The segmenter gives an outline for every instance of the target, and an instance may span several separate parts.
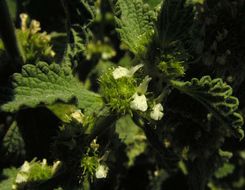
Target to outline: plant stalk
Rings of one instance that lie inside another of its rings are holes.
[[[11,60],[11,62],[13,69],[15,72],[19,72],[21,69],[22,64],[23,66],[24,61],[24,57],[20,48],[18,41],[16,37],[14,25],[11,18],[9,10],[7,4],[5,0],[0,0],[0,33],[3,43],[8,55]]]

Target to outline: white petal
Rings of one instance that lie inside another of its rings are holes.
[[[43,168],[44,167],[47,165],[47,160],[45,159],[43,159],[41,164]]]
[[[146,76],[140,84],[137,89],[137,92],[141,94],[145,94],[147,91],[148,85],[152,78],[148,76]]]
[[[28,172],[30,169],[30,165],[26,160],[22,166],[21,165],[20,172]]]
[[[58,161],[54,162],[54,163],[52,167],[52,172],[53,174],[59,169],[61,165],[61,161]]]
[[[104,165],[99,165],[97,169],[96,170],[96,175],[95,173],[96,178],[100,179],[101,178],[106,178],[107,176],[108,171],[108,167]]]
[[[161,120],[164,114],[163,111],[163,106],[159,103],[160,104],[156,104],[153,108],[150,114],[150,117],[154,120]]]
[[[131,101],[130,106],[132,109],[137,110],[143,111],[143,112],[147,110],[148,106],[147,104],[147,100],[144,94],[142,95],[138,95],[136,92],[133,96],[133,100]]]
[[[114,79],[118,79],[124,77],[129,77],[130,75],[130,71],[126,68],[120,66],[118,67],[114,70],[112,74],[114,78]]]
[[[135,72],[137,72],[142,66],[143,68],[143,64],[139,64],[135,66],[130,69],[130,71],[129,71],[131,76],[133,76]]]
[[[22,183],[27,182],[28,178],[28,175],[25,173],[18,173],[16,177],[15,183],[19,184]]]
[[[132,77],[136,71],[138,71],[142,66],[143,68],[143,64],[138,64],[140,65],[137,65],[131,68],[130,70],[124,67],[122,67],[120,66],[115,69],[112,73],[114,79],[118,79],[124,77]]]
[[[84,116],[81,111],[82,110],[77,110],[71,114],[71,117],[79,123],[83,123],[84,117]]]

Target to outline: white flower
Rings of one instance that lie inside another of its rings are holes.
[[[95,177],[99,179],[102,178],[106,178],[108,173],[109,168],[107,166],[103,165],[99,165],[96,170],[95,176],[97,176]]]
[[[137,65],[130,69],[124,68],[126,67],[120,67],[122,66],[117,67],[112,73],[114,79],[118,79],[124,77],[132,77],[136,71],[140,69],[140,68],[144,66],[142,64],[138,64],[140,65]]]
[[[34,34],[40,31],[41,31],[40,22],[36,20],[32,20],[30,24],[30,30],[31,34]]]
[[[123,77],[127,77],[129,74],[129,70],[126,68],[120,66],[114,70],[112,74],[113,74],[114,79],[118,79]]]
[[[82,110],[77,110],[71,114],[71,117],[79,123],[83,123],[84,117],[84,116],[81,111]]]
[[[20,172],[28,172],[30,169],[30,165],[26,160],[22,166],[21,165]]]
[[[154,120],[161,120],[164,114],[163,111],[163,106],[159,103],[155,105],[152,109],[151,114],[150,112],[150,117]]]
[[[52,168],[52,172],[53,174],[59,169],[61,165],[61,161],[55,161],[53,164]]]
[[[24,13],[22,13],[20,14],[21,24],[21,30],[24,31],[27,29],[27,25],[28,15]]]
[[[44,167],[47,165],[47,160],[45,159],[43,159],[41,164],[43,168]]]
[[[16,184],[20,184],[28,181],[28,174],[26,173],[18,173],[16,177],[15,182]]]
[[[16,183],[18,184],[23,183],[28,181],[28,173],[30,169],[30,165],[26,160],[22,166],[21,166],[20,170],[17,175],[15,180],[15,184]]]
[[[147,100],[144,94],[140,95],[137,94],[139,93],[135,93],[132,98],[134,99],[130,102],[130,107],[135,110],[146,111],[148,107],[147,102]]]

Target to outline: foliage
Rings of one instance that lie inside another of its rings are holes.
[[[2,150],[2,155],[4,155],[5,159],[13,159],[17,160],[21,158],[25,155],[25,143],[18,127],[16,122],[14,121],[9,128],[3,139]]]
[[[29,21],[28,15],[24,13],[23,13],[21,14],[20,15],[21,23],[21,27],[20,29],[16,29],[16,34],[19,40],[20,45],[22,48],[21,50],[24,55],[25,62],[28,63],[33,63],[39,59],[49,61],[55,56],[55,52],[52,50],[51,41],[51,35],[46,32],[39,32],[41,31],[40,22],[36,20],[33,20]],[[4,48],[0,45],[0,49]],[[1,45],[2,42],[0,42]]]
[[[136,157],[144,152],[146,148],[146,138],[142,130],[136,126],[132,120],[129,115],[128,115],[119,119],[116,124],[116,132],[118,133],[119,137],[119,138],[123,143],[127,145],[127,146],[126,150],[125,150],[128,157],[128,165],[131,166],[132,166],[134,162]]]
[[[140,0],[133,1],[127,0],[120,0],[117,2],[118,4],[120,15],[120,19],[116,18],[116,20],[120,28],[117,29],[120,35],[122,40],[129,48],[134,54],[139,55],[143,54],[146,50],[145,51],[146,46],[150,43],[151,38],[154,32],[153,27],[153,22],[154,12],[150,11],[147,4],[145,4]]]
[[[1,183],[0,185],[1,189],[6,190],[7,190],[11,189],[13,184],[18,171],[17,168],[15,168],[11,167],[13,168],[8,168],[4,169],[1,175]]]
[[[199,80],[194,78],[189,82],[172,81],[173,86],[183,92],[195,98],[207,107],[209,110],[217,119],[221,121],[223,125],[230,126],[237,130],[233,135],[243,138],[244,135],[241,127],[243,124],[243,119],[240,114],[236,112],[239,103],[236,97],[231,96],[232,92],[232,88],[228,85],[223,83],[222,79],[216,79],[212,80],[209,76],[204,76]],[[228,125],[225,123],[229,123]]]
[[[9,9],[2,10],[2,2],[0,2],[0,69],[0,147],[1,159],[0,189],[55,189],[72,190],[83,189],[88,190],[121,189],[171,189],[216,190],[245,189],[244,169],[245,164],[243,120],[245,116],[244,38],[245,2],[241,0],[126,0],[65,0],[50,2],[42,1],[42,6],[35,0],[8,1]],[[3,37],[8,35],[8,31],[15,31],[15,36],[7,40]],[[40,5],[40,12],[34,17],[35,7]],[[53,7],[53,11],[46,11],[46,4]],[[8,11],[15,22],[11,22]]]
[[[22,107],[35,107],[41,104],[50,105],[60,100],[67,104],[70,101],[75,97],[78,101],[78,107],[81,109],[86,109],[89,111],[94,111],[102,106],[102,101],[99,96],[82,88],[82,85],[73,77],[69,68],[61,67],[59,65],[55,64],[48,65],[48,64],[44,62],[40,62],[35,65],[27,65],[23,66],[22,70],[22,74],[16,73],[13,77],[13,84],[16,88],[14,90],[14,97],[13,101],[2,106],[3,110],[11,112],[16,111]],[[55,86],[52,85],[55,84]]]

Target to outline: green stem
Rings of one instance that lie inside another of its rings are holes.
[[[104,117],[98,118],[98,119],[95,125],[91,135],[89,137],[87,141],[89,143],[98,136],[104,133],[105,131],[106,133],[106,129],[110,128],[117,119],[119,117],[116,115],[109,115]]]
[[[70,49],[71,34],[70,27],[71,29],[70,14],[68,9],[68,5],[66,0],[60,0],[61,3],[65,14],[66,19],[65,23],[66,35],[66,47],[65,52],[63,56],[63,60],[62,63],[63,65],[67,65],[71,66],[70,63],[70,59],[68,55],[69,49],[70,51],[69,47]]]
[[[7,4],[5,0],[0,0],[0,34],[4,44],[4,46],[11,60],[12,66],[15,71],[20,71],[22,64],[23,66],[24,61],[24,57],[21,50],[15,34],[15,29],[12,21],[11,18]]]
[[[70,15],[67,2],[66,0],[60,0],[65,14],[66,20],[65,25],[67,36],[66,34],[67,38],[67,44],[71,41],[70,38],[71,38],[71,34],[70,30],[71,26]]]
[[[160,157],[161,161],[161,165],[170,173],[175,173],[176,171],[176,167],[177,163],[179,160],[178,156],[172,151],[165,148],[159,138],[159,134],[157,134],[157,131],[146,121],[141,120],[139,123],[139,119],[141,117],[136,114],[133,115],[133,120],[136,124],[138,126],[143,130],[146,136],[148,141],[152,147],[158,154]]]
[[[209,179],[212,175],[214,171],[215,161],[214,161],[215,159],[213,155],[213,158],[206,159],[204,158],[198,158],[194,160],[191,164],[191,165],[189,173],[189,190],[205,190],[205,188],[207,184]]]

